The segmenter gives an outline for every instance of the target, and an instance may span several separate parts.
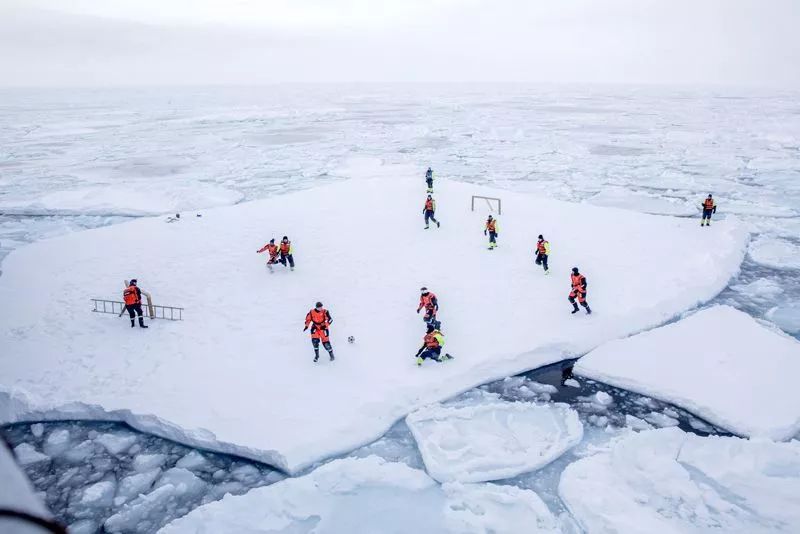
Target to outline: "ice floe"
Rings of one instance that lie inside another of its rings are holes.
[[[205,211],[203,217],[167,225],[159,218],[139,220],[38,242],[8,255],[0,282],[0,300],[19,304],[0,308],[0,343],[8,357],[0,359],[0,422],[57,418],[123,420],[141,430],[203,448],[240,454],[295,472],[323,458],[351,450],[376,438],[409,412],[487,382],[584,353],[606,341],[652,327],[719,293],[738,270],[746,248],[747,232],[733,221],[723,221],[704,233],[695,228],[697,222],[569,203],[442,180],[436,182],[440,228],[423,230],[421,212],[425,186],[404,167],[380,167],[374,173],[382,178],[359,178],[260,201]],[[185,307],[184,322],[154,321],[147,332],[129,328],[127,320],[91,312],[90,297],[120,298],[123,279],[135,277],[158,303]],[[414,312],[422,284],[438,294],[448,351],[457,358],[441,365],[430,362],[418,369],[412,357],[423,336],[422,320]],[[310,340],[302,331],[303,317],[319,299],[334,315],[332,333],[337,362],[312,365]],[[293,238],[297,270],[269,274],[256,250],[268,239],[286,234]],[[500,248],[487,252],[483,228],[485,204],[470,212],[472,194],[503,197]],[[591,316],[569,314],[569,269],[578,264],[590,282],[589,299],[596,313]],[[545,278],[532,262],[535,237],[540,231],[552,242],[551,275]],[[633,254],[609,254],[609,235]],[[486,332],[531,332],[531,336],[490,335]],[[351,334],[357,343],[344,343]]]
[[[777,440],[790,438],[800,431],[800,389],[785,386],[785,377],[800,374],[800,343],[780,332],[767,328],[749,316],[728,306],[713,306],[675,323],[628,338],[606,343],[580,359],[575,366],[574,373],[619,387],[661,399],[683,408],[722,428],[743,436],[766,436]],[[661,414],[644,419],[658,426],[672,423]],[[780,388],[780,397],[774,394]]]
[[[671,428],[629,434],[613,444],[610,449],[579,460],[565,468],[559,484],[559,495],[584,531],[594,533],[702,533],[725,532],[748,534],[781,532],[792,533],[800,531],[800,509],[797,505],[797,496],[800,492],[800,442],[777,443],[764,439],[747,440],[733,437],[701,437]]]
[[[357,532],[406,533],[410,532],[455,533],[515,532],[523,525],[526,533],[560,533],[559,523],[535,492],[510,486],[451,483],[441,486],[422,471],[373,456],[364,458],[349,458],[330,462],[302,477],[288,479],[268,487],[257,489],[238,497],[229,496],[219,501],[201,507],[161,529],[161,534],[172,534],[204,532],[312,532],[320,533]]]
[[[760,237],[750,243],[749,248],[749,255],[752,260],[759,264],[778,269],[800,269],[800,246],[788,240],[778,238]]]
[[[583,426],[578,417],[578,413],[565,404],[536,404],[525,402],[492,402],[473,406],[455,407],[432,405],[409,415],[405,420],[417,442],[428,473],[438,481],[480,482],[507,478],[538,469],[557,458],[582,440]]]

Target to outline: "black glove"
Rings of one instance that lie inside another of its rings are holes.
[[[485,229],[484,231],[484,235],[486,236],[487,235],[487,231]]]
[[[715,205],[712,211],[715,215],[715,212],[716,214],[717,208]]]

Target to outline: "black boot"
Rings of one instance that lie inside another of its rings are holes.
[[[584,308],[586,308],[586,313],[587,315],[592,313],[592,312],[589,306],[588,305]]]
[[[574,314],[578,312],[579,310],[579,308],[577,304],[573,304],[574,309],[573,309],[571,313]]]
[[[335,359],[334,354],[331,352],[329,353],[330,357],[330,361],[334,361]]]
[[[314,363],[318,362],[319,356],[319,355],[318,351],[315,351],[315,356],[313,360]]]
[[[141,316],[139,319],[139,326],[142,328],[148,328],[148,326],[144,324],[143,318]]]
[[[135,326],[135,320],[131,319],[131,327],[134,328]]]

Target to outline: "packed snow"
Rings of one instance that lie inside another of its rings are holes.
[[[451,483],[441,486],[422,471],[397,463],[388,462],[375,456],[351,458],[332,461],[302,477],[288,479],[268,487],[257,489],[238,497],[227,496],[221,501],[203,506],[161,529],[162,534],[262,531],[287,533],[312,531],[318,533],[353,532],[406,533],[410,532],[455,533],[511,532],[525,524],[526,533],[561,533],[558,521],[534,492],[508,486]]]
[[[800,431],[800,389],[785,386],[786,377],[800,374],[800,343],[784,334],[766,327],[742,312],[727,306],[713,306],[678,322],[624,339],[612,341],[597,348],[579,360],[574,369],[575,373],[625,389],[660,398],[689,411],[716,425],[743,436],[764,436],[778,440],[789,439]],[[663,427],[664,418],[656,415],[656,419],[647,421]],[[743,391],[747,394],[743,402]]]
[[[751,242],[749,246],[749,256],[756,262],[762,265],[778,269],[791,269],[796,270],[800,269],[800,245],[792,242],[785,239],[760,237]]]
[[[0,340],[9,355],[0,365],[0,421],[57,417],[121,419],[144,431],[202,447],[247,456],[295,472],[316,460],[355,448],[379,436],[408,412],[486,382],[583,353],[606,341],[652,327],[716,295],[739,269],[748,236],[736,222],[723,221],[710,232],[699,232],[696,222],[572,204],[440,180],[436,184],[440,229],[423,230],[421,208],[425,183],[415,177],[417,169],[379,165],[370,160],[355,167],[358,178],[293,194],[205,212],[203,217],[167,224],[161,219],[145,219],[43,241],[11,253],[0,281],[0,300],[20,304],[0,309]],[[185,307],[184,322],[153,322],[149,331],[129,328],[127,319],[90,313],[89,297],[120,298],[123,279],[135,277],[158,303]],[[428,285],[439,297],[448,351],[457,358],[444,364],[413,365],[413,355],[424,333],[420,316],[414,314],[420,285]],[[335,317],[332,332],[337,362],[312,365],[309,337],[301,332],[304,315],[320,299]],[[488,252],[482,229],[487,211],[469,212],[472,194],[503,197],[499,249]],[[272,237],[291,236],[298,270],[270,274],[256,250]],[[572,316],[568,302],[569,268],[578,264],[589,279],[589,300],[597,314]],[[532,247],[539,230],[553,243],[552,275],[545,278],[532,262]],[[608,236],[612,236],[634,254],[608,254]],[[535,326],[536,336],[495,336],[486,332],[524,332]],[[505,281],[484,291],[487,279]],[[357,340],[352,346],[343,342],[350,334]]]
[[[583,434],[583,427],[576,412],[564,404],[537,404],[522,402],[494,402],[473,406],[455,407],[431,405],[409,415],[406,422],[415,438],[429,474],[438,481],[480,482],[508,478],[537,469],[550,462],[581,441]]]
[[[559,483],[560,497],[584,531],[594,533],[705,533],[720,532],[749,534],[783,532],[788,534],[800,531],[800,509],[797,505],[797,496],[800,492],[800,442],[777,443],[764,439],[745,440],[733,437],[701,437],[673,428],[629,434],[610,446],[609,450],[586,457],[566,467]]]

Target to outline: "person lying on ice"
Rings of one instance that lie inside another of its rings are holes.
[[[432,359],[439,362],[445,361],[452,358],[447,354],[441,356],[441,351],[444,344],[444,335],[432,325],[430,323],[427,328],[427,332],[424,338],[423,343],[416,355],[416,363],[420,367],[425,359]]]
[[[270,271],[274,270],[272,266],[278,262],[279,246],[275,245],[275,241],[273,237],[264,247],[256,251],[257,253],[261,253],[265,251],[269,251],[269,258],[266,264]]]
[[[574,314],[578,312],[579,310],[576,300],[585,308],[587,314],[592,314],[591,310],[586,300],[587,288],[587,280],[579,271],[578,267],[572,267],[571,284],[572,289],[568,298],[569,302],[572,303],[574,310],[570,313]]]
[[[497,245],[496,239],[498,234],[497,220],[490,215],[489,215],[485,226],[484,235],[488,234],[489,238],[489,250],[494,249]]]
[[[713,213],[716,213],[716,207],[715,203],[711,194],[709,194],[702,204],[702,213],[701,226],[710,226],[711,218]]]
[[[313,362],[317,362],[319,358],[319,346],[321,341],[323,347],[328,351],[330,358],[330,362],[335,360],[331,344],[329,338],[329,327],[332,322],[332,318],[329,312],[324,308],[322,302],[317,302],[314,308],[306,314],[304,331],[308,330],[311,324],[311,340],[315,355]]]
[[[425,220],[425,229],[429,229],[429,221],[432,220],[437,226],[437,228],[440,227],[440,223],[435,218],[435,214],[436,204],[431,195],[428,195],[424,205],[423,212]]]
[[[140,328],[149,328],[144,323],[143,316],[143,312],[141,304],[141,290],[138,288],[136,279],[131,279],[128,287],[124,290],[123,295],[125,307],[129,314],[131,325],[131,327],[135,327],[135,317],[138,313],[138,320]]]
[[[419,305],[417,311],[418,314],[424,307],[425,311],[424,322],[429,323],[436,320],[436,316],[438,312],[438,300],[435,294],[429,291],[426,287],[422,287]]]

